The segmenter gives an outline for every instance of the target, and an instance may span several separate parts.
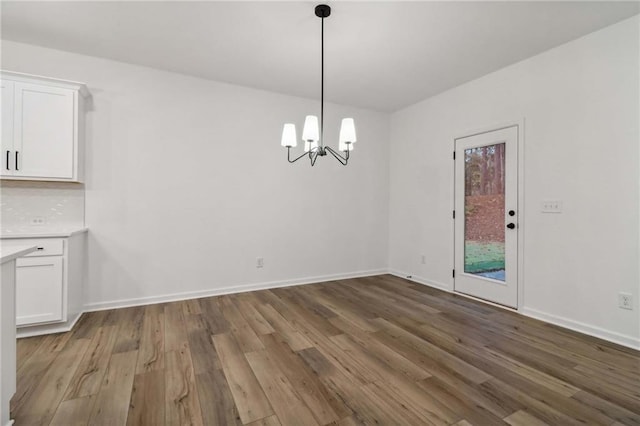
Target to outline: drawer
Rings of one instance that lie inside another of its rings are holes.
[[[45,256],[64,255],[64,239],[60,238],[44,238],[42,239],[20,239],[2,240],[2,246],[36,246],[37,250],[25,256],[26,257],[36,257]]]

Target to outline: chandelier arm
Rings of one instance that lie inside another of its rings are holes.
[[[342,165],[346,166],[348,161],[349,155],[347,150],[346,152],[346,157],[342,157],[340,154],[335,151],[330,147],[329,148],[328,146],[324,148],[339,161]]]
[[[292,160],[291,161],[290,154],[291,147],[287,147],[288,151],[287,158],[289,163],[293,163],[297,161],[306,155],[307,155],[307,152],[305,152],[296,158]]]

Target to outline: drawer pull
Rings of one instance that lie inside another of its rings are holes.
[[[39,252],[40,251],[44,250],[44,247],[38,247],[36,248]]]

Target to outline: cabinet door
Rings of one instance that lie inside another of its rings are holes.
[[[75,137],[74,91],[68,89],[15,82],[15,101],[14,170],[14,176],[41,178],[74,179]]]
[[[12,175],[12,156],[14,137],[14,83],[6,80],[0,80],[1,90],[1,164],[1,175],[8,176]]]
[[[54,256],[52,257],[28,258],[18,259],[16,263],[16,326],[46,322],[63,321],[63,256]]]

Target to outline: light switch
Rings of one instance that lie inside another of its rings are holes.
[[[562,213],[562,201],[560,200],[543,200],[541,203],[541,212],[544,213]]]

